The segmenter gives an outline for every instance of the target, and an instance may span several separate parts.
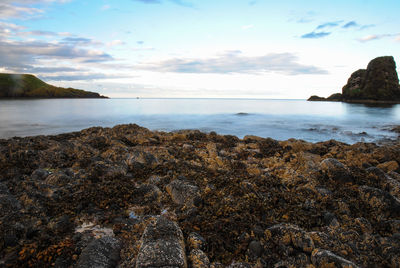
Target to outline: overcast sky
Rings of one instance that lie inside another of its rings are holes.
[[[400,64],[400,0],[304,0],[283,0],[277,1],[259,0],[0,0],[0,72],[31,73],[54,85],[92,90],[113,97],[217,97],[240,98],[307,98],[313,94],[324,96],[340,91],[353,71],[366,67],[369,61],[377,56],[390,55]]]

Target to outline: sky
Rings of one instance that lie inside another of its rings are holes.
[[[314,94],[326,97],[341,90],[352,72],[365,67],[374,57],[390,55],[400,64],[400,0],[338,0],[334,1],[316,0],[282,0],[278,1],[258,0],[0,0],[0,72],[15,73],[31,73],[53,85],[78,88],[97,92],[115,98],[139,97],[144,98],[251,98],[304,99]]]

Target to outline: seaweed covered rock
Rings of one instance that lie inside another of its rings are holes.
[[[119,253],[121,246],[120,242],[116,239],[112,237],[108,236],[103,237],[98,239],[93,240],[86,248],[84,248],[79,258],[77,266],[79,268],[111,268],[116,267],[120,258]]]
[[[183,236],[182,232],[178,225],[174,222],[170,221],[163,216],[159,216],[152,222],[146,228],[141,239],[141,247],[136,262],[136,268],[153,267],[173,267],[186,268],[187,266]]]

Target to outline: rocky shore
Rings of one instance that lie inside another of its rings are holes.
[[[363,143],[349,145],[332,140],[318,143],[310,143],[299,140],[278,141],[248,135],[243,139],[227,135],[207,134],[196,131],[182,131],[171,133],[153,132],[136,125],[120,125],[113,128],[91,128],[77,132],[52,136],[41,136],[0,140],[0,267],[339,267],[400,267],[400,144],[382,145]]]

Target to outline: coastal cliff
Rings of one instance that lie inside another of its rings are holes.
[[[400,143],[380,146],[370,143],[345,144],[333,140],[315,143],[292,139],[286,141],[250,136],[240,139],[235,136],[189,130],[170,133],[154,132],[136,125],[121,125],[111,128],[96,127],[55,136],[41,136],[0,140],[0,266],[9,267],[262,267],[395,267],[400,261]]]
[[[10,74],[0,73],[0,98],[108,98],[97,93],[77,89],[57,87],[46,83],[33,75],[27,74]]]
[[[373,59],[368,65],[366,69],[360,69],[352,73],[346,84],[342,89],[342,93],[336,93],[326,98],[321,97],[314,95],[307,100],[312,101],[338,101],[364,103],[400,103],[400,88],[398,76],[396,70],[396,64],[392,56],[384,56]]]

